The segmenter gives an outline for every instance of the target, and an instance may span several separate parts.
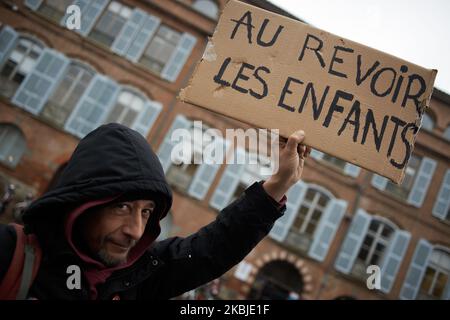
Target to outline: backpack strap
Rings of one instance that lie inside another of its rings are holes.
[[[13,223],[9,225],[13,226],[16,232],[16,245],[13,257],[7,272],[3,280],[0,285],[0,299],[11,300],[22,300],[27,298],[28,291],[32,284],[32,283],[36,276],[42,257],[42,252],[36,236],[32,234],[25,234],[23,226]]]

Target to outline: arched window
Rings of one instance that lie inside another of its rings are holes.
[[[108,117],[107,118],[106,123],[117,122],[129,127],[132,127],[138,117],[139,113],[143,112],[146,99],[143,95],[139,93],[135,90],[130,88],[126,88],[119,93],[118,98]]]
[[[14,125],[10,124],[6,124],[2,123],[4,124],[0,124],[0,162],[10,167],[15,167],[19,162],[22,156],[26,149],[26,143],[25,138],[22,132],[19,128]]]
[[[86,64],[76,61],[72,61],[67,68],[62,78],[57,87],[45,105],[41,113],[41,116],[55,125],[62,127],[72,111],[73,111],[78,101],[81,97],[89,84],[96,71]]]
[[[218,6],[216,2],[212,0],[195,0],[193,3],[193,8],[207,16],[213,19],[217,19],[219,10]]]
[[[380,266],[383,259],[384,255],[388,248],[397,227],[391,222],[388,219],[374,216],[371,220],[368,228],[358,253],[353,268],[352,273],[358,276],[365,277],[367,276],[366,270],[369,265],[376,265]]]
[[[422,128],[425,130],[429,131],[433,131],[435,125],[435,121],[433,119],[430,114],[426,113],[423,114],[422,123]]]
[[[39,41],[29,36],[21,35],[16,43],[15,47],[11,52],[2,67],[0,73],[0,82],[2,83],[0,87],[0,94],[8,98],[11,98],[28,73],[33,69],[44,47],[44,45]]]
[[[445,298],[444,294],[446,287],[450,285],[449,279],[450,271],[450,256],[449,251],[438,248],[434,248],[429,258],[421,283],[419,291],[418,299],[438,299]]]
[[[292,246],[305,252],[309,250],[311,244],[317,227],[324,212],[330,200],[334,198],[332,194],[327,190],[321,187],[313,185],[310,185],[307,190],[304,198],[301,204],[295,219],[289,231],[286,242]]]

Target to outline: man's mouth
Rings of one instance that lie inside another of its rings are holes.
[[[111,243],[122,250],[129,250],[131,248],[130,244],[126,244],[120,243],[110,240]]]

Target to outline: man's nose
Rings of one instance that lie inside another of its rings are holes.
[[[125,224],[123,230],[124,233],[131,238],[136,241],[138,241],[141,237],[144,231],[143,227],[144,225],[142,217],[140,213],[136,211],[132,211],[134,212],[130,215]]]

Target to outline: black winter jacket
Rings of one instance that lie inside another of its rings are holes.
[[[43,258],[36,278],[29,292],[30,296],[39,299],[89,299],[87,280],[83,277],[81,289],[68,289],[66,283],[68,276],[66,272],[69,265],[84,265],[65,239],[63,224],[64,215],[85,202],[121,194],[128,194],[140,198],[156,198],[157,210],[148,223],[146,232],[159,233],[159,220],[166,215],[172,204],[172,193],[165,179],[161,164],[145,139],[137,132],[118,124],[108,124],[100,127],[81,140],[55,187],[32,204],[23,217],[27,231],[36,234],[43,249]],[[187,238],[176,237],[153,243],[144,254],[131,266],[114,272],[105,282],[97,287],[98,299],[110,299],[118,294],[121,299],[170,299],[217,278],[243,259],[269,232],[275,221],[285,210],[284,206],[280,209],[276,202],[266,193],[260,183],[255,182],[241,197],[220,212],[215,220]],[[16,238],[13,227],[0,224],[0,283],[8,268],[14,251]]]

